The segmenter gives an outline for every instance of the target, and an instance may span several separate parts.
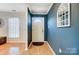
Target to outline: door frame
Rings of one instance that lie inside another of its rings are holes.
[[[40,15],[39,18],[44,18],[43,21],[44,22],[43,24],[43,31],[44,31],[43,33],[44,37],[43,38],[44,41],[41,41],[41,42],[44,42],[45,41],[45,24],[44,23],[46,22],[44,21],[45,20],[45,17],[41,17]],[[33,25],[33,19],[32,19],[32,25]],[[32,36],[32,39],[33,39],[33,36]],[[36,15],[35,17],[37,17],[38,18]],[[32,42],[34,42],[32,41]],[[32,17],[33,18],[33,17]],[[32,27],[33,28],[33,27]]]
[[[47,41],[47,33],[48,29],[47,24],[47,15],[43,15],[39,14],[40,15],[36,14],[32,14],[32,17],[44,17],[44,41]]]

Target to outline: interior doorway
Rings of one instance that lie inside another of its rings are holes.
[[[32,17],[32,42],[44,42],[44,17]]]

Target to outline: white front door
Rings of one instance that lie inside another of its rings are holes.
[[[32,17],[32,42],[43,42],[44,40],[44,17]]]

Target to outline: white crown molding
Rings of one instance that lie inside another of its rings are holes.
[[[46,15],[48,13],[31,13],[33,14],[42,15]]]
[[[48,9],[47,13],[48,15],[48,13],[53,5],[53,4],[52,2]]]
[[[52,2],[48,9],[46,13],[32,13],[32,12],[29,4],[28,7],[30,11],[32,14],[36,14],[41,15],[39,14],[44,15],[48,14],[48,13],[50,10],[53,4]]]

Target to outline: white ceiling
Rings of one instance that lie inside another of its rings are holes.
[[[0,11],[12,12],[12,10],[16,10],[16,12],[24,12],[26,7],[25,5],[27,4],[24,3],[0,3]]]
[[[49,10],[53,4],[49,3],[31,3],[30,5],[29,3],[29,8],[32,14],[47,14]]]
[[[47,14],[50,8],[53,4],[49,3],[27,3],[29,4],[21,3],[0,3],[0,12],[4,12],[4,11],[8,12],[12,12],[12,10],[16,10],[16,12],[25,12],[26,10],[26,6],[28,6],[32,14]]]

